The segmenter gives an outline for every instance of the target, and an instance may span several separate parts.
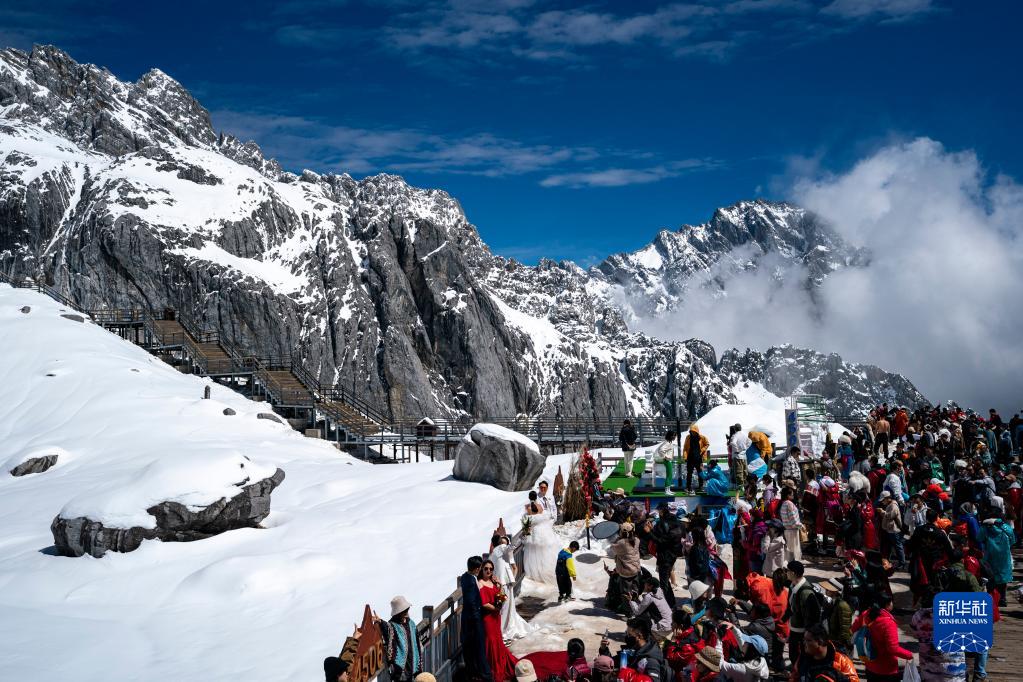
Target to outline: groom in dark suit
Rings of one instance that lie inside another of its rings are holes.
[[[472,682],[492,682],[493,677],[485,652],[485,638],[483,622],[482,602],[477,580],[483,561],[478,555],[467,559],[467,571],[459,577],[459,581],[462,597],[461,636],[463,662],[465,666],[466,679]]]

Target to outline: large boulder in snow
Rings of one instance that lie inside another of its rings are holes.
[[[477,424],[466,434],[457,447],[453,474],[457,479],[488,484],[499,489],[509,491],[523,491],[531,489],[544,469],[545,460],[536,444],[522,434],[493,424]]]
[[[57,463],[58,456],[55,454],[39,457],[32,457],[19,464],[10,470],[11,475],[17,477],[32,474],[45,472]]]
[[[81,556],[87,554],[99,558],[109,551],[129,552],[137,549],[146,538],[183,542],[204,539],[230,530],[257,526],[269,514],[271,493],[285,479],[285,472],[278,467],[272,475],[250,484],[247,479],[235,485],[241,491],[231,497],[222,497],[208,505],[200,506],[169,500],[150,506],[145,511],[156,521],[148,526],[113,527],[85,516],[66,517],[63,512],[54,519],[51,528],[57,552],[65,556]]]
[[[46,447],[44,448],[23,452],[8,460],[5,466],[8,470],[11,476],[18,477],[45,472],[54,466],[63,457],[65,461],[69,454],[60,447]]]

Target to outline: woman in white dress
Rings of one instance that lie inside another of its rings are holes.
[[[561,548],[561,543],[553,529],[553,520],[537,501],[537,493],[532,491],[528,494],[530,501],[525,507],[525,513],[530,521],[530,529],[523,542],[524,552],[523,568],[526,577],[536,581],[552,585],[556,584],[555,571],[558,552]]]
[[[514,551],[507,536],[499,536],[495,535],[492,540],[494,546],[489,555],[489,559],[493,562],[495,570],[494,579],[502,585],[507,596],[507,600],[502,607],[502,633],[506,641],[522,638],[535,629],[519,615],[516,610],[514,588],[517,568],[514,557]]]

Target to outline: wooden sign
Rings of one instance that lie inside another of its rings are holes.
[[[557,475],[555,477],[553,493],[556,502],[560,502],[563,498],[565,487],[565,481],[559,464]]]
[[[358,646],[356,653],[348,672],[349,682],[368,682],[378,675],[384,668],[386,664],[386,658],[383,641],[378,625],[373,622],[373,616],[371,608],[368,604],[365,609]]]

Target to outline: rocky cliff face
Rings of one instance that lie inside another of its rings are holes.
[[[596,267],[596,274],[621,290],[620,300],[638,317],[673,309],[693,287],[705,287],[717,292],[726,290],[730,279],[739,274],[759,268],[770,257],[797,270],[804,286],[811,289],[832,272],[843,267],[863,267],[869,265],[870,255],[867,250],[850,246],[815,215],[785,202],[742,201],[732,206],[718,209],[707,223],[683,226],[676,231],[661,231],[649,245],[635,252],[615,254]]]
[[[545,261],[532,268],[492,255],[453,198],[441,191],[412,188],[397,176],[379,175],[358,181],[347,175],[291,174],[264,157],[256,144],[214,132],[207,111],[168,75],[154,69],[134,83],[121,82],[104,69],[77,63],[55,47],[37,47],[30,54],[9,48],[0,55],[0,270],[18,276],[41,276],[87,307],[175,307],[219,330],[227,340],[260,355],[296,354],[323,381],[350,386],[400,419],[468,413],[483,418],[524,413],[594,416],[666,412],[692,418],[733,397],[734,381],[779,376],[767,364],[729,351],[717,362],[713,348],[701,341],[665,342],[628,330],[631,310],[621,305],[615,292],[650,288],[642,306],[656,311],[682,294],[693,274],[727,261],[741,268],[740,250],[752,248],[804,261],[815,277],[868,258],[838,242],[811,216],[794,207],[753,202],[719,211],[709,224],[662,235],[642,253],[615,256],[593,270]],[[819,354],[801,350],[822,379],[777,380],[775,386],[819,387],[835,399],[848,388]],[[891,402],[916,402],[923,398],[904,378],[875,370],[865,381]],[[844,377],[867,371],[838,361]]]

